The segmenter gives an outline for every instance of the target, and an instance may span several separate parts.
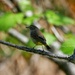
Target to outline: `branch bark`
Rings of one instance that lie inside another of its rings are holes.
[[[44,51],[39,49],[34,49],[34,48],[25,47],[25,46],[19,46],[20,45],[13,44],[8,42],[5,42],[5,41],[0,40],[0,43],[12,47],[19,49],[19,50],[23,50],[23,51],[30,52],[30,53],[40,54],[40,55],[46,56],[47,58],[58,58],[58,59],[63,59],[71,62],[74,63],[74,62],[72,62],[72,56],[71,59],[70,59],[70,56],[59,56],[59,55],[58,56],[48,51]],[[73,56],[73,55],[70,55]],[[71,60],[71,61],[70,60]]]

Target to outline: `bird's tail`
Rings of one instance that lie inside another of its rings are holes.
[[[44,46],[48,49],[47,50],[52,52],[51,46],[50,48],[48,45],[46,45]]]

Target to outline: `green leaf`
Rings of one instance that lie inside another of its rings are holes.
[[[19,13],[17,14],[11,13],[8,13],[4,14],[4,15],[0,17],[0,32],[1,30],[6,31],[10,28],[16,25],[16,23],[21,23],[22,22],[23,14]]]
[[[25,18],[23,21],[24,24],[31,25],[33,22],[34,21],[39,19],[39,15],[33,15],[33,16]]]
[[[56,39],[56,37],[49,33],[45,32],[43,33],[46,39],[47,44],[49,44],[49,45],[53,43]]]
[[[31,40],[33,39],[29,39],[29,42],[25,45],[33,48],[35,45],[33,41]]]
[[[16,24],[17,23],[21,24],[23,20],[23,14],[21,13],[16,13],[18,14],[14,14],[14,19]]]
[[[68,54],[72,54],[74,50],[75,46],[75,36],[73,37],[68,39],[62,44],[60,49],[64,52],[62,53]]]
[[[60,14],[58,14],[52,11],[47,11],[45,15],[46,15],[47,18],[49,23],[59,26],[62,25],[66,25],[75,24],[74,20],[70,18]]]

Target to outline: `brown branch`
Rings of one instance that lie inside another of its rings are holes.
[[[21,46],[7,42],[0,40],[0,43],[8,46],[16,48],[20,50],[26,51],[27,52],[39,54],[47,57],[48,58],[54,58],[63,59],[71,62],[75,64],[75,50],[73,54],[74,55],[68,56],[58,56],[48,51],[44,51],[39,49],[29,48],[30,47]]]

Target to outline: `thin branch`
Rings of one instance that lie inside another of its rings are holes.
[[[38,54],[43,55],[49,58],[54,58],[63,59],[71,62],[74,63],[75,63],[74,61],[75,61],[75,59],[73,59],[73,56],[75,58],[74,56],[75,56],[74,53],[75,55],[75,51],[73,54],[74,55],[69,56],[58,56],[50,52],[41,50],[40,49],[36,49],[23,46],[21,46],[7,42],[0,40],[0,43],[5,45],[19,49],[25,51],[32,53],[34,53]]]

